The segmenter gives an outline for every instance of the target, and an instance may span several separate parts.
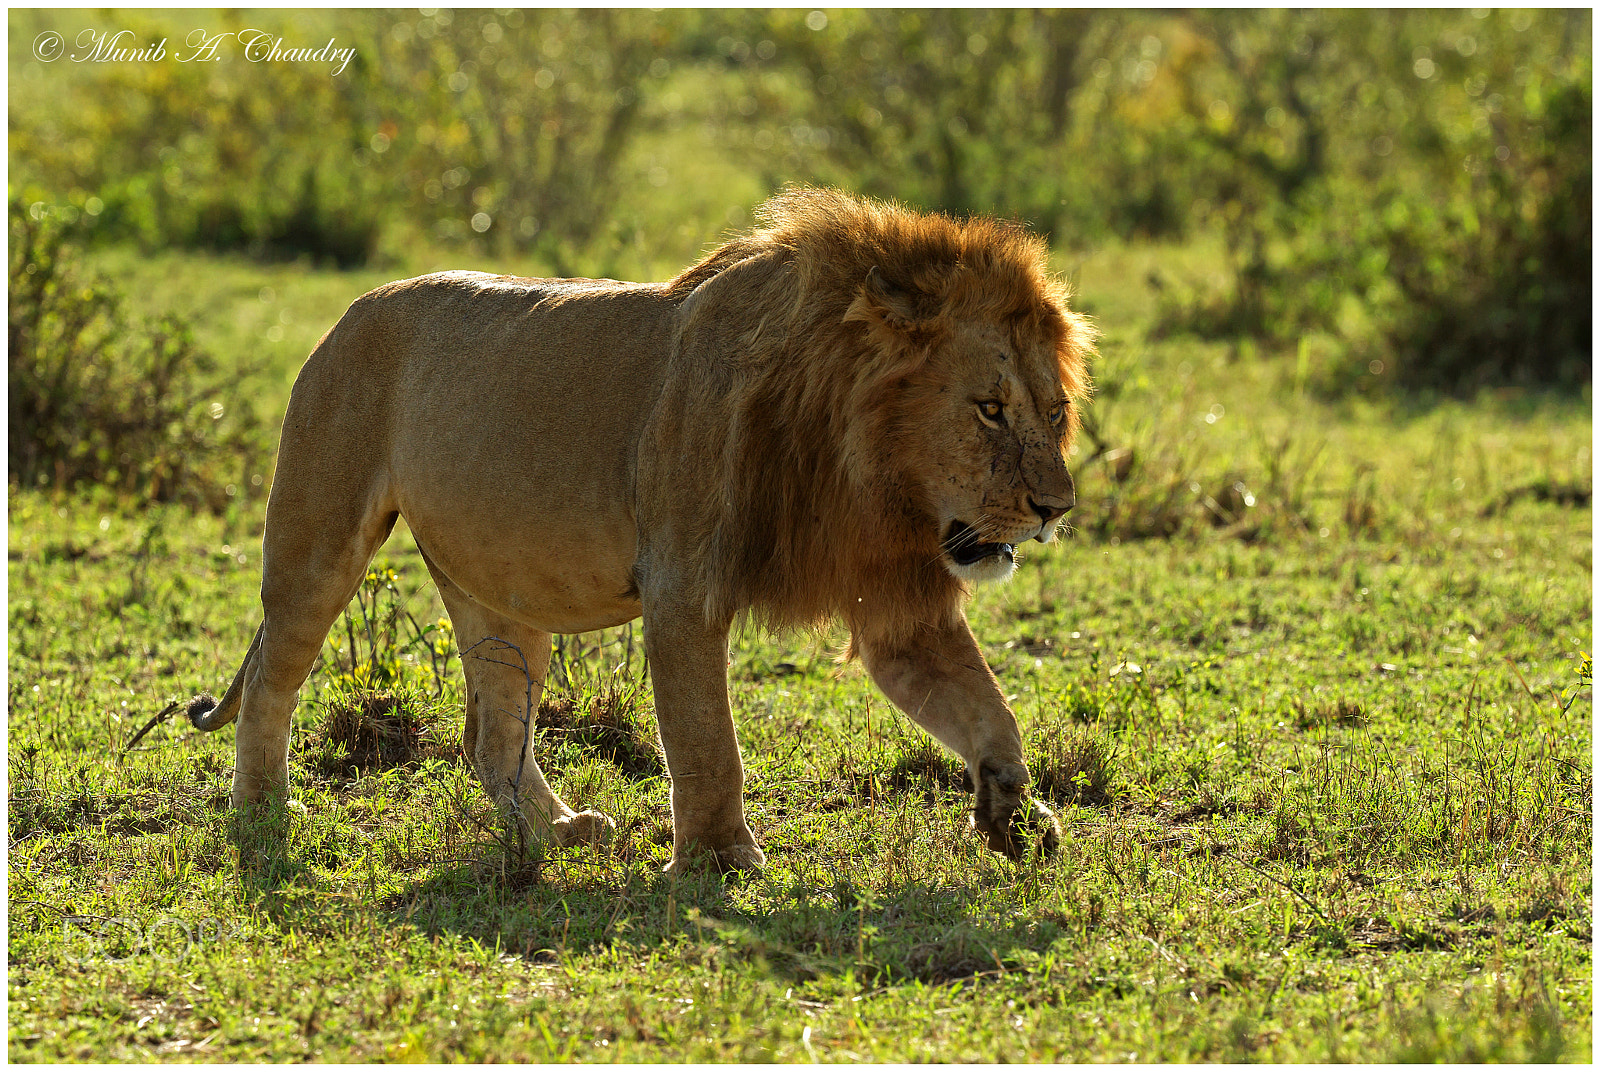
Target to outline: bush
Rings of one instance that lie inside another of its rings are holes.
[[[124,310],[124,297],[109,283],[79,268],[68,240],[69,227],[43,203],[25,206],[14,195],[9,203],[10,249],[8,416],[8,466],[13,487],[68,490],[100,485],[143,501],[185,500],[220,508],[227,500],[224,483],[264,458],[248,406],[224,421],[225,407],[207,392],[200,378],[215,371],[215,361],[195,344],[190,328],[179,316],[163,315],[150,322],[134,322]]]
[[[1159,332],[1186,331],[1213,337],[1251,336],[1284,346],[1321,332],[1345,340],[1345,359],[1322,371],[1322,386],[1335,393],[1394,385],[1464,394],[1492,384],[1577,386],[1591,381],[1592,271],[1591,71],[1587,55],[1559,44],[1587,26],[1587,15],[1528,15],[1525,24],[1495,15],[1398,14],[1378,20],[1305,12],[1290,20],[1306,55],[1305,91],[1292,79],[1249,79],[1283,55],[1269,35],[1214,47],[1236,66],[1234,83],[1216,83],[1214,65],[1192,65],[1188,97],[1195,139],[1218,153],[1239,187],[1220,214],[1232,281],[1221,289],[1197,294],[1176,287],[1166,299]],[[1314,117],[1300,137],[1301,155],[1277,158],[1264,113],[1274,99],[1280,126],[1302,111]],[[1245,27],[1261,35],[1259,19]]]
[[[1470,194],[1443,210],[1400,213],[1381,237],[1387,273],[1401,297],[1383,332],[1397,379],[1408,386],[1467,391],[1489,383],[1537,383],[1571,386],[1589,382],[1592,374],[1592,133],[1590,85],[1556,85],[1537,102],[1542,137],[1514,147],[1515,166],[1498,165],[1492,157],[1481,164]]]

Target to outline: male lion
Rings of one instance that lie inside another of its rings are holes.
[[[992,849],[1020,857],[1030,831],[1049,852],[1059,839],[1055,817],[1029,797],[1019,728],[968,627],[962,608],[969,581],[1008,577],[1018,541],[1048,541],[1075,498],[1064,456],[1094,334],[1047,272],[1043,244],[1015,227],[983,218],[960,222],[823,190],[789,188],[761,207],[762,225],[664,284],[531,279],[452,271],[389,284],[359,298],[310,354],[289,400],[264,531],[261,626],[225,696],[191,701],[189,719],[204,731],[238,720],[232,803],[241,808],[285,787],[291,710],[326,636],[398,517],[406,518],[456,629],[467,686],[463,744],[485,789],[529,837],[566,844],[603,838],[614,824],[596,811],[575,812],[548,787],[527,743],[524,669],[468,649],[491,636],[520,649],[535,684],[545,677],[553,634],[601,630],[642,616],[661,739],[672,783],[673,873],[708,851],[721,868],[757,868],[765,861],[742,812],[742,765],[726,689],[729,625],[743,611],[777,628],[842,618],[871,677],[901,710],[964,760],[976,795],[972,819]]]

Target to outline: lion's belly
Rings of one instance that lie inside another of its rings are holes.
[[[451,581],[484,606],[530,626],[554,633],[582,632],[628,622],[641,613],[632,578],[638,529],[628,491],[627,459],[632,441],[625,428],[608,427],[604,419],[584,421],[581,431],[556,430],[531,415],[508,426],[545,429],[521,438],[486,430],[476,421],[451,420],[444,415],[481,409],[438,409],[408,438],[412,448],[399,452],[392,465],[393,497],[425,554]]]
[[[449,278],[433,289],[426,313],[396,370],[388,491],[430,560],[459,587],[486,607],[537,629],[567,634],[623,624],[642,613],[632,582],[637,539],[632,487],[639,432],[657,396],[674,314],[656,286],[492,281],[481,288]],[[441,308],[452,311],[448,331],[436,324]]]
[[[420,547],[437,569],[481,605],[526,625],[553,633],[578,633],[623,624],[641,615],[641,605],[633,593],[632,574],[636,540],[632,525],[618,517],[610,524],[575,526],[558,511],[538,510],[538,504],[476,503],[472,507],[440,501],[443,496],[415,493],[401,495],[402,511]]]

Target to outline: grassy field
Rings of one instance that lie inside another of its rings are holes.
[[[1212,252],[1134,247],[1060,257],[1105,332],[1099,394],[1079,454],[1075,537],[1031,553],[1009,585],[981,590],[968,613],[1022,723],[1039,793],[1058,804],[1066,836],[1056,859],[1015,864],[986,852],[968,829],[959,770],[835,654],[839,635],[737,636],[729,683],[748,768],[747,808],[770,865],[756,878],[668,880],[668,796],[636,630],[563,638],[540,719],[542,763],[562,796],[618,820],[612,845],[522,857],[505,844],[460,749],[460,672],[436,595],[404,531],[384,549],[348,625],[338,626],[297,712],[287,842],[274,851],[224,809],[234,743],[168,721],[123,755],[132,735],[167,701],[226,686],[256,626],[262,500],[243,490],[222,515],[12,490],[9,500],[9,1056],[13,1061],[252,1060],[789,1061],[1590,1060],[1592,1020],[1591,401],[1514,394],[1430,405],[1321,398],[1316,340],[1288,355],[1243,355],[1227,345],[1145,337],[1157,309],[1149,274],[1202,279]],[[266,372],[216,389],[276,422],[298,363],[351,298],[398,271],[340,274],[226,259],[108,252],[98,257],[145,305],[187,313],[224,366],[267,360]]]

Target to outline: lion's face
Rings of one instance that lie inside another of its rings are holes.
[[[931,471],[923,474],[924,490],[937,515],[943,563],[952,574],[966,580],[997,580],[1009,577],[1015,567],[1015,544],[1031,539],[1049,543],[1061,518],[1075,505],[1074,485],[1064,460],[1073,422],[1054,351],[1042,337],[1026,344],[994,323],[958,323],[926,370],[926,402],[919,417],[920,456],[933,462]]]

